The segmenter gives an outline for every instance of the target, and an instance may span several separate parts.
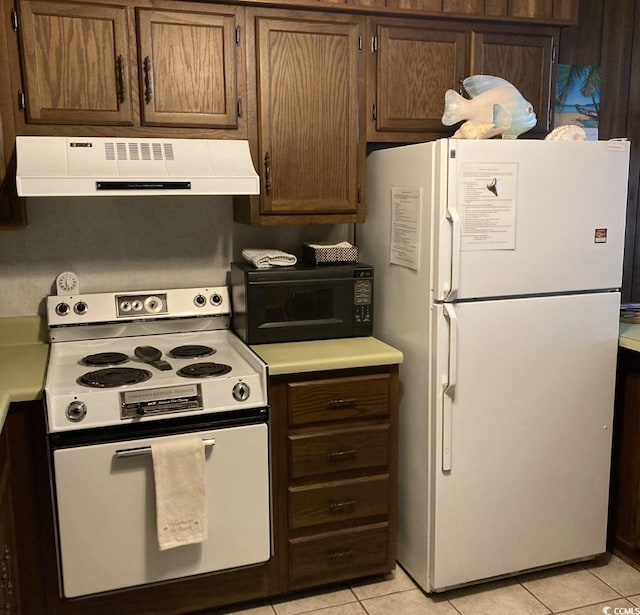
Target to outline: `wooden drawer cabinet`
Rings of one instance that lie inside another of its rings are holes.
[[[359,377],[344,377],[317,381],[293,383],[289,384],[288,407],[289,421],[292,426],[319,422],[389,415],[389,375],[382,375]]]
[[[395,567],[396,532],[398,367],[387,366],[272,377],[270,383],[273,434],[276,442],[274,464],[280,470],[274,478],[281,508],[288,514],[279,520],[277,543],[283,555],[284,591],[367,575],[389,572]]]
[[[352,471],[380,467],[386,468],[389,461],[389,425],[344,429],[336,429],[319,433],[303,434],[293,434],[289,436],[290,462],[290,477],[294,479]]]
[[[390,529],[386,522],[370,526],[365,526],[352,529],[291,539],[289,543],[289,578],[292,584],[299,586],[343,580],[388,571],[388,560]]]
[[[349,520],[363,519],[369,517],[386,517],[389,510],[388,494],[389,490],[389,475],[383,474],[375,476],[294,487],[289,487],[289,528],[295,529],[317,525],[339,523]]]

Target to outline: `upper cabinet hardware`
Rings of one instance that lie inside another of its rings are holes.
[[[264,162],[265,184],[265,191],[268,196],[272,195],[271,194],[271,190],[272,186],[271,181],[271,158],[269,152],[267,152],[264,157]]]
[[[117,88],[117,92],[118,102],[122,105],[125,101],[126,88],[125,81],[125,71],[124,60],[122,55],[118,55],[116,61],[116,70]]]
[[[143,64],[144,76],[144,96],[146,104],[150,104],[152,100],[153,94],[153,88],[152,65],[151,60],[149,56],[145,56]]]
[[[18,16],[17,12],[15,8],[11,8],[11,25],[14,32],[17,32],[19,27]]]

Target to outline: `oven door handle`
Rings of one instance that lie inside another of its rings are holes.
[[[151,446],[143,446],[134,448],[122,449],[116,450],[114,454],[116,458],[123,458],[140,456],[149,455],[151,454]],[[202,439],[202,442],[205,447],[210,447],[215,445],[215,438]]]

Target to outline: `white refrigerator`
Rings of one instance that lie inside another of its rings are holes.
[[[399,496],[398,561],[427,593],[565,562],[590,558],[605,551],[616,357],[629,157],[628,141],[574,142],[522,140],[442,140],[375,151],[368,156],[367,221],[355,229],[362,260],[375,266],[374,334],[404,352],[400,375]]]

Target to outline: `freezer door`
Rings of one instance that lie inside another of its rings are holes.
[[[442,304],[433,308],[437,355],[431,383],[431,409],[436,414],[431,439],[431,508],[429,530],[429,590],[438,590],[492,577],[595,555],[605,550],[619,299],[618,292],[466,303],[447,308],[454,314],[446,314]]]
[[[523,140],[451,140],[439,166],[448,165],[446,207],[438,208],[439,221],[434,239],[436,246],[437,299],[448,300],[481,297],[498,297],[621,287],[621,283],[629,154],[629,143],[624,141],[574,142]]]

